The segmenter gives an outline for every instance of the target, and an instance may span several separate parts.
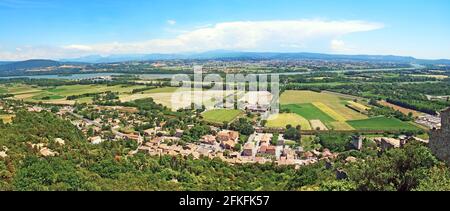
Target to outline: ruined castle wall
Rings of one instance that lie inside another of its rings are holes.
[[[441,114],[441,118],[442,132],[446,133],[450,133],[450,111],[446,111],[442,113]]]
[[[450,130],[437,130],[431,132],[430,142],[429,143],[429,147],[435,156],[439,159],[447,163],[448,164],[450,164]]]

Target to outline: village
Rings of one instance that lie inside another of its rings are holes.
[[[241,140],[241,134],[236,131],[223,129],[210,125],[211,134],[203,135],[199,140],[192,143],[178,144],[185,131],[178,129],[171,131],[164,129],[165,122],[160,122],[157,127],[146,129],[141,133],[131,130],[124,129],[124,125],[130,127],[147,124],[144,116],[140,115],[136,108],[119,106],[102,106],[92,105],[82,109],[98,114],[90,119],[80,114],[74,106],[66,106],[56,109],[54,107],[24,104],[12,104],[8,105],[1,104],[2,112],[11,114],[20,109],[25,109],[30,112],[40,112],[44,111],[55,112],[58,116],[69,120],[85,134],[91,144],[97,145],[107,141],[132,141],[137,143],[138,147],[133,151],[129,152],[130,156],[140,152],[153,156],[190,156],[196,159],[204,158],[219,159],[231,164],[274,163],[278,165],[286,165],[299,167],[316,163],[322,160],[329,161],[338,157],[340,153],[333,153],[327,148],[306,150],[301,146],[286,144],[294,141],[285,139],[283,134],[266,133],[256,126],[254,131],[243,144]],[[401,147],[411,140],[427,143],[429,142],[415,137],[399,136],[398,138],[384,137],[370,137],[371,141],[377,144],[381,151]],[[354,150],[362,150],[365,137],[361,136],[354,136],[350,142]],[[57,156],[57,153],[43,145],[35,144],[31,147],[40,150],[42,156]],[[351,156],[344,160],[348,162],[353,162],[357,159]],[[57,139],[57,143],[63,145],[65,140]],[[188,130],[195,125],[187,125]],[[253,112],[262,112],[257,109]]]

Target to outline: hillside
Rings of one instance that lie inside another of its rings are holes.
[[[13,62],[5,61],[0,61],[0,65],[3,65],[8,64]]]
[[[42,68],[59,66],[62,64],[61,63],[56,61],[50,60],[25,60],[27,61],[23,61],[8,63],[1,65],[0,66],[0,71],[7,71],[20,70],[29,69]]]
[[[86,63],[68,62],[63,62],[51,60],[39,59],[33,59],[35,60],[30,60],[15,62],[6,62],[4,63],[0,62],[0,75],[3,76],[11,76],[22,75],[28,71],[33,70],[37,70],[51,68],[55,69],[58,67],[65,65],[83,65]],[[66,72],[63,71],[57,71],[59,72],[55,72],[55,74],[64,73]],[[69,70],[71,69],[65,69],[67,70],[65,71]]]

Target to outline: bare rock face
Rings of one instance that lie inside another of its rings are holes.
[[[441,117],[441,122],[442,126],[441,129],[436,130],[432,130],[430,138],[429,147],[435,156],[439,159],[447,163],[448,164],[450,164],[450,108],[443,111],[442,110]]]
[[[55,143],[59,144],[61,146],[65,145],[65,141],[64,140],[60,138],[57,138],[53,141],[55,141]]]
[[[6,158],[8,156],[5,151],[0,151],[0,158]]]
[[[1,147],[3,148],[3,151],[0,151],[0,158],[6,158],[8,156],[7,153],[9,149],[5,146]]]
[[[58,155],[58,153],[53,151],[50,149],[46,147],[45,147],[40,150],[40,154],[45,157],[53,157]]]

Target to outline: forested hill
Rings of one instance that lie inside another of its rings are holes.
[[[58,70],[57,72],[54,72],[54,74],[65,73],[59,70],[64,65],[70,66],[75,65],[73,66],[85,65],[82,63],[66,62],[62,62],[51,60],[26,60],[28,61],[10,62],[0,63],[0,76],[12,76],[30,74],[40,74],[38,73],[48,74],[48,71],[52,70],[53,71]],[[70,67],[65,69],[70,70]],[[73,69],[78,71],[78,68]]]
[[[1,61],[0,60],[0,65],[3,65],[8,64],[13,62]]]
[[[56,67],[62,65],[62,63],[56,61],[50,60],[29,60],[25,61],[16,62],[8,63],[2,65],[0,62],[0,71],[10,71],[19,70],[30,69],[39,68]]]

